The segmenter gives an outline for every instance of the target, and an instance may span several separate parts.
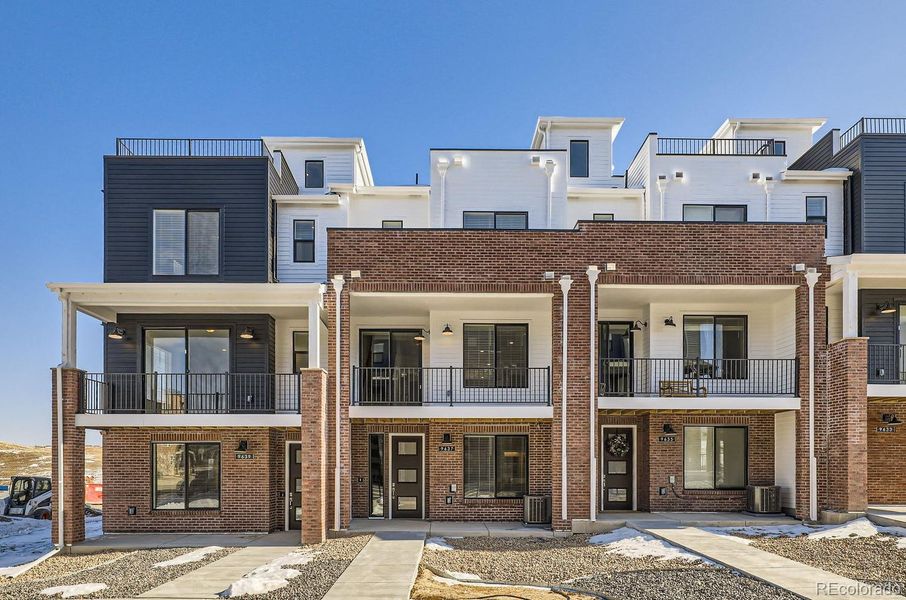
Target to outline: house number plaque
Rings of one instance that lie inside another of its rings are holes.
[[[876,428],[876,432],[881,433],[895,433],[897,429],[893,426],[880,426]]]
[[[660,443],[672,443],[676,441],[676,436],[674,435],[668,435],[664,436],[659,436],[656,440]]]
[[[255,456],[251,453],[243,453],[237,452],[234,457],[238,460],[252,460]]]
[[[455,446],[453,445],[440,445],[438,450],[440,451],[438,452],[454,452],[455,450]]]

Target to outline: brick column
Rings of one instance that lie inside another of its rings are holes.
[[[827,466],[825,495],[827,510],[839,512],[864,512],[867,506],[867,338],[847,338],[829,345],[828,350],[827,389],[825,405],[826,433],[826,445],[825,458]]]
[[[303,544],[315,544],[324,542],[328,527],[328,455],[327,448],[328,440],[327,389],[328,379],[326,370],[318,368],[303,369],[300,375],[300,397],[302,461],[301,466],[302,488],[301,503],[303,512],[302,519],[301,540]]]
[[[85,537],[84,505],[85,501],[85,438],[84,429],[75,427],[75,418],[80,403],[81,383],[84,372],[76,369],[67,368],[61,370],[63,413],[63,486],[64,490],[63,507],[63,541],[66,546],[83,541]],[[52,517],[52,542],[58,544],[59,510],[59,467],[57,401],[57,369],[52,369],[52,399],[51,403],[52,419]]]

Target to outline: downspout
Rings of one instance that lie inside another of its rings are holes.
[[[336,330],[335,335],[335,359],[336,363],[335,374],[335,468],[334,476],[335,496],[334,502],[335,518],[335,530],[340,530],[341,524],[341,493],[340,489],[341,479],[340,461],[341,451],[340,435],[341,403],[340,397],[341,385],[341,314],[341,296],[344,285],[344,279],[342,275],[336,275],[331,279],[336,296],[335,311]]]
[[[666,176],[658,176],[657,183],[659,194],[659,217],[661,221],[665,221],[665,197],[667,185],[667,181]]]
[[[548,228],[553,228],[552,219],[552,176],[555,169],[555,164],[553,160],[546,160],[544,167],[545,173],[547,177],[547,224]]]
[[[439,208],[440,222],[439,226],[444,228],[445,214],[445,178],[450,165],[450,162],[446,159],[442,158],[437,161],[437,168],[440,175],[441,182],[440,183]]]
[[[63,461],[64,457],[63,440],[63,406],[62,375],[63,362],[56,368],[56,391],[57,433],[57,449],[56,447],[58,461],[57,470],[57,481],[56,485],[58,494],[57,510],[57,514],[52,516],[57,520],[58,536],[57,548],[61,550],[64,546],[64,527],[63,523],[64,511],[64,472]]]
[[[761,182],[764,188],[765,196],[765,221],[770,222],[771,220],[771,198],[772,190],[774,186],[774,182],[772,177],[766,177]]]
[[[590,484],[590,520],[595,522],[597,510],[597,472],[596,451],[597,413],[597,389],[595,376],[596,358],[596,331],[597,327],[596,288],[600,270],[592,264],[586,271],[590,286],[590,357],[589,371],[590,381]]]
[[[814,392],[815,376],[815,342],[814,319],[814,287],[821,275],[815,268],[809,268],[805,274],[806,281],[809,289],[809,311],[808,316],[809,338],[809,369],[808,373],[809,383],[809,516],[811,521],[817,521],[818,517],[817,500],[818,489],[817,480],[817,461],[815,453],[815,396]]]
[[[562,319],[561,380],[561,520],[566,521],[567,517],[567,424],[567,369],[568,347],[568,293],[572,283],[571,275],[562,275],[559,281],[563,297]]]

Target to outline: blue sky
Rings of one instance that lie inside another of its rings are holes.
[[[426,182],[429,147],[527,147],[537,115],[622,116],[627,120],[615,144],[615,169],[622,172],[649,130],[672,136],[708,136],[727,116],[824,116],[832,126],[846,128],[861,115],[906,115],[906,37],[902,35],[906,4],[897,2],[539,2],[303,3],[265,2],[44,3],[6,2],[0,9],[0,197],[5,219],[0,245],[0,307],[5,317],[0,338],[0,404],[4,425],[0,439],[25,443],[49,443],[50,368],[59,362],[59,302],[43,287],[47,281],[99,281],[102,275],[102,154],[113,152],[115,136],[254,137],[265,135],[364,136],[377,184],[412,183],[417,171]],[[94,320],[80,318],[79,364],[90,371],[101,368],[101,328]]]

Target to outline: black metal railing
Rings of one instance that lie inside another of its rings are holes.
[[[841,149],[849,144],[858,136],[864,134],[887,134],[889,135],[906,134],[906,117],[862,117],[840,136],[840,147]]]
[[[632,358],[628,359],[602,359],[600,366],[599,388],[601,396],[680,397],[735,396],[798,396],[798,359],[688,359]]]
[[[906,384],[906,345],[900,344],[869,344],[868,351],[868,382],[873,383]]]
[[[80,413],[87,414],[218,414],[241,413],[299,413],[299,374],[230,373],[86,373],[82,379]]]
[[[785,156],[785,150],[777,152],[778,147],[774,139],[746,138],[659,138],[657,140],[657,154],[665,155],[746,156]]]
[[[246,138],[116,138],[116,156],[182,157],[260,157],[271,156],[262,139]]]
[[[447,404],[550,404],[550,367],[541,367],[496,369],[491,368],[435,367],[354,367],[352,369],[352,404],[357,405],[396,405],[413,406]]]

